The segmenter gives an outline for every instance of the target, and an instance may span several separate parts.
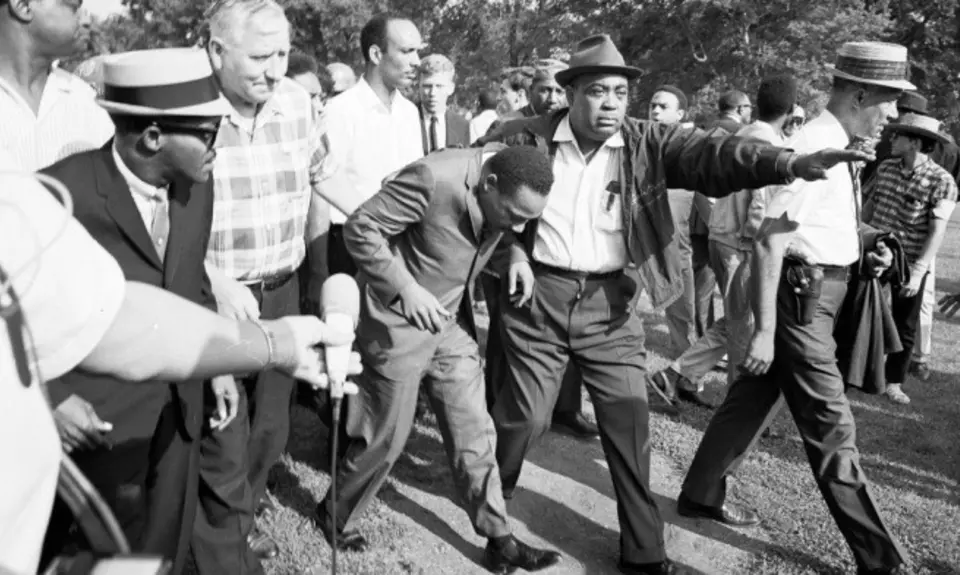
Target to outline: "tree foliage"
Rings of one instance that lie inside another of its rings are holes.
[[[752,94],[765,75],[792,71],[798,78],[804,103],[811,113],[819,111],[830,78],[826,66],[833,61],[836,50],[845,41],[870,39],[899,42],[911,49],[911,78],[931,101],[933,113],[956,129],[960,103],[960,4],[955,0],[281,0],[294,27],[294,46],[316,56],[320,62],[342,61],[360,69],[359,31],[372,14],[388,11],[413,18],[429,45],[425,53],[444,53],[457,63],[460,104],[470,105],[478,89],[495,85],[502,68],[530,64],[544,57],[565,57],[578,39],[601,30],[614,36],[628,61],[648,71],[635,90],[634,114],[643,115],[644,102],[659,83],[674,83],[690,93],[693,112],[711,113],[718,93],[733,86]],[[86,50],[75,61],[95,53],[195,44],[202,36],[202,14],[209,2],[193,0],[124,0],[127,13],[94,24]]]

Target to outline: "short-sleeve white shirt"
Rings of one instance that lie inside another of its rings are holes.
[[[56,490],[62,447],[40,382],[56,378],[78,365],[94,349],[116,317],[124,295],[125,279],[117,263],[60,204],[32,178],[0,174],[0,264],[6,276],[12,276],[16,301],[7,293],[0,293],[0,439],[0,544],[0,572],[35,573]],[[12,169],[12,160],[0,153],[0,172]],[[50,247],[38,254],[48,243]]]

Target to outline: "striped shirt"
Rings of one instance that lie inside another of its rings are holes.
[[[72,74],[58,68],[53,68],[45,85],[37,114],[12,86],[0,77],[0,148],[10,155],[18,168],[27,171],[39,170],[70,155],[100,147],[113,136],[114,126],[109,116],[95,101],[96,93],[90,86]]]
[[[305,228],[312,191],[325,176],[327,145],[321,126],[314,113],[308,92],[294,81],[283,78],[271,98],[263,105],[252,124],[235,113],[225,117],[218,135],[213,175],[215,196],[212,230],[207,259],[229,277],[244,282],[267,280],[294,272],[305,257]]]
[[[873,212],[869,224],[883,231],[895,234],[901,242],[905,255],[910,263],[916,262],[922,254],[934,219],[949,219],[957,201],[958,187],[950,173],[925,155],[921,155],[917,166],[912,170],[904,169],[900,158],[887,159],[879,165],[870,190],[870,200],[873,204]]]

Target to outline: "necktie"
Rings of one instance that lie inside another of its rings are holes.
[[[150,231],[152,241],[162,263],[165,258],[170,228],[169,211],[169,205],[166,193],[155,196],[154,201],[156,202]]]
[[[438,138],[438,122],[436,116],[431,116],[430,120],[429,139],[429,151],[432,152],[438,149],[439,136]]]

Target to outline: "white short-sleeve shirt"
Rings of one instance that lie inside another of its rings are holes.
[[[0,154],[0,266],[7,277],[13,276],[13,298],[8,291],[0,294],[0,439],[0,554],[0,572],[35,573],[56,490],[62,448],[41,383],[61,375],[78,365],[95,347],[114,320],[122,302],[125,286],[124,277],[117,263],[53,197],[30,177],[9,175],[13,160]]]

